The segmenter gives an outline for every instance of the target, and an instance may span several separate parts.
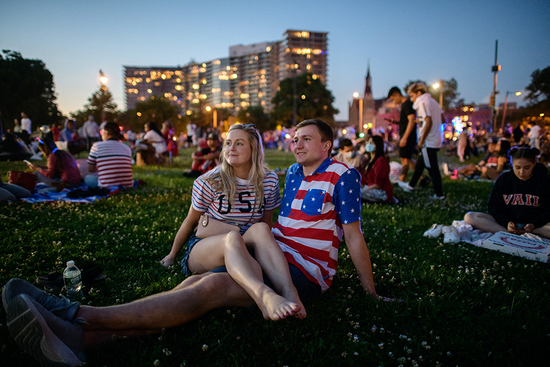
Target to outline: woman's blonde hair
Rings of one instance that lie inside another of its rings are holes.
[[[247,180],[253,185],[256,199],[253,205],[253,212],[256,208],[260,208],[264,200],[264,190],[263,183],[265,175],[269,172],[264,160],[264,153],[261,134],[256,129],[253,124],[236,124],[229,128],[228,133],[234,130],[242,130],[248,133],[248,141],[251,147],[251,166]],[[227,196],[230,204],[234,206],[235,197],[237,190],[237,180],[232,166],[225,160],[224,155],[226,146],[224,141],[220,155],[220,168],[217,174],[212,173],[206,175],[206,179],[212,184],[215,189],[224,192]]]

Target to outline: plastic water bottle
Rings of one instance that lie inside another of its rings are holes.
[[[82,297],[82,291],[81,293],[82,283],[81,272],[75,265],[74,261],[67,261],[67,268],[64,270],[63,275],[64,282],[68,298],[72,300],[73,299]]]

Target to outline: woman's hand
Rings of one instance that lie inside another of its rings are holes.
[[[175,261],[174,256],[173,258],[170,254],[168,255],[160,261],[160,264],[165,267],[168,267],[174,264]]]
[[[30,170],[31,168],[31,171],[36,171],[37,169],[37,168],[34,164],[30,162],[26,162],[27,165]]]
[[[535,228],[533,224],[529,223],[524,226],[521,228],[517,228],[514,222],[509,222],[507,228],[508,232],[515,234],[520,235],[524,233],[531,233]]]

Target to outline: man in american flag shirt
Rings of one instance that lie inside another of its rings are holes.
[[[304,121],[297,125],[294,140],[295,145],[294,152],[297,163],[291,166],[287,172],[282,202],[278,220],[272,231],[283,251],[290,265],[298,268],[310,282],[317,284],[322,293],[329,288],[336,270],[339,248],[343,235],[363,288],[369,294],[378,298],[375,290],[369,253],[360,226],[361,203],[360,198],[360,175],[358,171],[344,163],[336,161],[330,157],[333,139],[333,129],[324,121],[315,119]]]

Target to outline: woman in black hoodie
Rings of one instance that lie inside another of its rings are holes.
[[[521,147],[511,149],[509,153],[512,159],[512,170],[501,174],[494,184],[488,203],[488,213],[470,212],[465,215],[465,222],[483,231],[492,232],[505,231],[516,234],[533,233],[546,238],[550,238],[550,177],[545,166],[535,161],[540,152],[537,148]]]

